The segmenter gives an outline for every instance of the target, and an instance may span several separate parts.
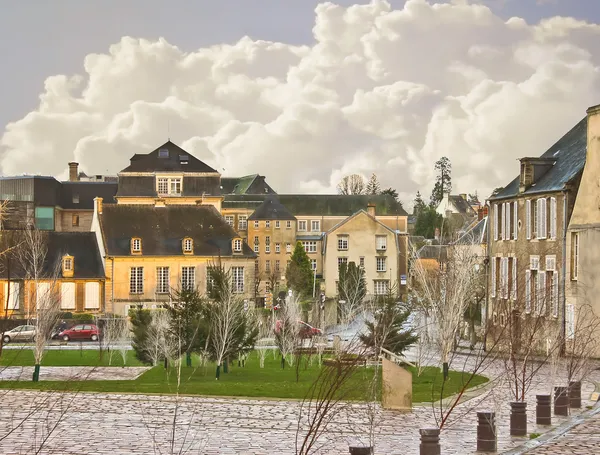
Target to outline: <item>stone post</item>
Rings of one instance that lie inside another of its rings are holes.
[[[551,395],[536,395],[537,402],[536,409],[536,425],[551,425],[551,412],[552,414],[551,405]]]
[[[420,445],[420,455],[441,455],[441,447],[439,441],[440,430],[437,428],[431,428],[427,429],[419,429],[421,442]]]
[[[569,406],[568,387],[555,387],[554,400],[554,414],[562,416],[568,416],[569,412]]]
[[[510,436],[527,436],[527,403],[519,401],[510,403],[511,408],[510,419]]]
[[[477,452],[497,452],[497,438],[495,420],[495,412],[477,412],[478,421],[477,432]]]
[[[581,408],[581,382],[579,381],[569,382],[569,404],[570,408]]]
[[[373,455],[373,447],[369,446],[352,446],[348,448],[351,455]]]

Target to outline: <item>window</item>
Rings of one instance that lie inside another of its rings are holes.
[[[509,257],[502,257],[500,262],[501,268],[500,280],[501,298],[507,300],[509,295]]]
[[[573,339],[575,336],[575,312],[573,304],[567,304],[565,310],[565,316],[566,322],[565,320],[566,328],[565,326],[566,334],[566,339]]]
[[[161,294],[165,294],[169,292],[170,288],[169,283],[169,267],[157,267],[157,281],[156,292]]]
[[[232,267],[232,291],[235,293],[244,293],[244,267]]]
[[[271,269],[270,264],[270,260],[266,260],[265,263],[265,271],[266,273],[270,273]]]
[[[291,253],[291,245],[290,243],[286,243],[286,253]]]
[[[302,244],[304,249],[306,253],[316,253],[317,251],[317,242],[315,241],[302,241]]]
[[[72,202],[75,204],[77,204],[81,201],[80,200],[79,194],[73,194],[72,198]]]
[[[130,294],[143,294],[143,279],[144,278],[143,271],[143,267],[131,267],[130,272]]]
[[[71,256],[67,256],[63,258],[63,272],[72,272],[73,270],[73,257]]]
[[[550,230],[549,228],[550,234],[550,240],[556,240],[557,236],[557,200],[553,196],[550,200],[549,220]]]
[[[348,262],[348,258],[346,257],[338,257],[338,261],[337,259],[338,265],[338,269],[344,264],[348,265],[347,264]]]
[[[298,223],[298,231],[306,231],[307,229],[307,221],[305,220],[299,220]]]
[[[259,238],[260,237],[256,236],[254,238],[254,251],[255,253],[259,253],[260,249],[259,240]]]
[[[531,208],[531,200],[526,200],[526,222],[525,220],[526,226],[526,237],[529,241],[532,237]]]
[[[5,305],[7,305],[4,309],[13,310],[19,309],[20,282],[10,281],[10,287],[8,282],[5,282],[4,285]]]
[[[291,229],[291,221],[289,220],[287,221],[286,222],[286,229]]]
[[[234,249],[233,247],[234,252],[242,252],[242,246],[243,244],[241,239],[235,239],[233,243]]]
[[[159,149],[158,156],[160,158],[168,158],[169,156],[169,150],[165,148],[161,148],[163,149]]]
[[[42,230],[54,230],[54,207],[35,207],[35,225],[37,229]]]
[[[386,270],[386,257],[377,257],[376,260],[376,271],[379,272],[385,272]]]
[[[36,307],[37,309],[46,307],[50,301],[50,283],[46,282],[38,282],[36,288]]]
[[[314,232],[320,232],[320,221],[318,220],[312,220],[311,223],[311,231]]]
[[[275,271],[278,272],[280,271],[280,260],[276,260],[275,263]]]
[[[281,249],[280,247],[280,243],[275,243],[275,251],[276,253],[280,253]]]
[[[551,313],[553,317],[558,317],[559,296],[558,279],[558,271],[554,271],[550,273],[549,281],[550,303]]]
[[[494,240],[499,240],[500,226],[499,221],[499,206],[498,204],[494,204],[493,209],[493,216],[494,236]]]
[[[234,225],[234,216],[232,215],[225,215],[225,221],[229,226],[233,227]]]
[[[389,285],[389,281],[387,280],[374,280],[374,291],[375,295],[384,295],[388,293]]]
[[[537,199],[536,207],[537,217],[537,238],[542,239],[546,239],[547,235],[547,201],[545,198]]]
[[[359,260],[359,266],[364,269],[365,267],[365,257],[360,257]]]
[[[260,270],[260,262],[257,258],[255,261],[255,274],[258,274]],[[258,279],[257,277],[256,279]]]
[[[517,266],[517,258],[513,257],[511,261],[512,265],[512,273],[511,294],[511,299],[514,301],[518,300],[517,299],[517,283],[518,279]]]
[[[142,243],[140,238],[133,238],[131,241],[131,249],[132,253],[141,253],[142,249]]]
[[[157,177],[157,193],[160,195],[181,195],[182,189],[182,177]]]
[[[491,297],[496,297],[497,285],[497,259],[499,258],[493,257],[492,256],[491,265],[491,287],[490,294],[491,292]]]
[[[387,236],[378,235],[377,237],[376,235],[376,248],[379,252],[380,251],[386,250],[387,246]]]
[[[270,253],[270,236],[266,236],[265,239],[265,253]]]
[[[579,258],[579,234],[579,232],[572,233],[571,243],[571,280],[578,280]]]
[[[257,220],[255,220],[254,223],[254,228],[257,229],[259,228],[259,223],[261,223]]]
[[[513,204],[513,209],[512,230],[512,238],[515,240],[519,239],[518,238],[518,201],[514,201]]]
[[[315,259],[310,259],[311,264],[311,268],[313,271],[317,270],[317,260]]]
[[[280,222],[281,221],[277,220],[275,222],[275,227],[276,229],[280,229]]]
[[[346,235],[339,235],[338,238],[338,250],[343,251],[348,250],[348,236]]]
[[[534,274],[536,278],[535,300],[536,310],[536,314],[541,315],[545,315],[547,311],[547,298],[548,294],[546,284],[546,278],[547,276],[545,272],[541,271]]]
[[[509,213],[507,210],[507,203],[503,203],[501,206],[501,239],[506,241],[507,237],[507,215],[509,215]]]
[[[213,269],[210,265],[207,269],[206,282],[206,291],[209,295],[210,297],[212,293],[215,285],[215,281],[212,272]]]
[[[193,240],[190,238],[185,238],[183,241],[183,249],[184,253],[192,253],[193,251]]]
[[[181,288],[185,290],[191,291],[195,289],[195,266],[183,266],[181,276]]]
[[[265,222],[265,226],[266,228],[270,228],[270,220],[266,220]]]
[[[75,214],[73,215],[72,216],[72,226],[74,227],[78,227],[79,225],[79,215]]]
[[[85,309],[99,309],[100,305],[100,288],[98,282],[86,282],[85,285]]]
[[[525,311],[528,315],[531,311],[531,302],[532,298],[531,291],[531,270],[526,270],[525,273]]]
[[[247,228],[247,216],[245,215],[239,215],[238,218],[238,229],[241,230],[246,230]]]
[[[75,291],[76,287],[74,282],[62,282],[61,285],[61,309],[67,310],[76,308]]]

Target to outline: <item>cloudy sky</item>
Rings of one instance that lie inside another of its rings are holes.
[[[148,153],[169,138],[226,175],[262,173],[278,192],[331,192],[345,173],[377,174],[383,185],[395,187],[407,203],[418,189],[429,196],[434,162],[443,155],[452,159],[455,192],[477,192],[484,196],[516,175],[519,157],[540,154],[585,115],[586,107],[600,103],[600,0],[338,0],[328,3],[311,0],[173,0],[169,2],[150,0],[83,2],[79,0],[36,1],[4,3],[0,16],[2,76],[0,87],[0,165],[2,174],[39,173],[65,177],[67,161],[76,160],[89,174],[114,173],[125,167],[134,153]]]

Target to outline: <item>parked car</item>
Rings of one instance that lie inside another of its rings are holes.
[[[35,339],[35,335],[36,331],[35,326],[31,325],[22,325],[14,328],[4,333],[3,340],[4,343],[8,343],[12,341],[32,341]]]
[[[314,336],[319,336],[323,334],[323,332],[321,329],[313,327],[307,323],[302,321],[298,321],[298,325],[299,333],[300,338],[310,338]],[[281,330],[283,322],[280,320],[276,320],[275,333],[279,333]]]
[[[99,330],[97,326],[92,324],[79,324],[71,328],[63,331],[59,333],[59,338],[65,341],[76,340],[88,340],[97,341],[99,337]]]

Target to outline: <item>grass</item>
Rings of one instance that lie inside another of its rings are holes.
[[[529,435],[529,439],[536,439],[542,435],[539,433],[532,433]]]
[[[257,353],[250,355],[245,367],[238,367],[236,361],[227,374],[222,373],[219,381],[215,380],[215,365],[210,363],[205,367],[182,368],[182,384],[179,390],[181,394],[199,395],[301,399],[305,396],[310,386],[318,378],[319,368],[316,363],[311,366],[302,365],[298,382],[295,368],[281,369],[279,358],[275,359],[269,351],[265,363],[265,368],[260,369]],[[36,383],[27,381],[0,381],[0,388],[13,389],[28,389],[133,393],[167,394],[176,392],[176,374],[174,369],[166,370],[160,365],[149,370],[135,380],[122,381],[41,381]],[[413,369],[413,403],[429,401],[440,398],[442,374],[438,368],[428,367],[419,378]],[[106,365],[106,359],[98,363],[98,351],[48,351],[42,365],[63,365]],[[351,379],[349,399],[360,399],[364,386],[373,376],[374,372],[373,368],[360,368]],[[28,357],[27,351],[17,351],[13,354],[6,349],[0,359],[0,365],[33,365],[33,357]],[[460,372],[451,372],[444,388],[444,397],[456,393],[465,379]],[[468,384],[472,387],[486,382],[488,378],[477,376]],[[139,362],[132,360],[127,366],[139,365]],[[120,360],[120,356],[114,356],[113,363]],[[198,359],[194,358],[194,365],[198,365]]]
[[[44,366],[109,366],[109,357],[107,352],[102,352],[102,356],[98,350],[83,349],[81,350],[47,350],[44,355],[41,365]],[[34,366],[34,361],[33,350],[29,347],[19,349],[3,349],[0,359],[0,366]],[[127,351],[127,362],[126,366],[140,366],[144,365],[140,361],[136,359],[133,351]],[[119,352],[113,352],[111,366],[123,366],[122,358]]]

